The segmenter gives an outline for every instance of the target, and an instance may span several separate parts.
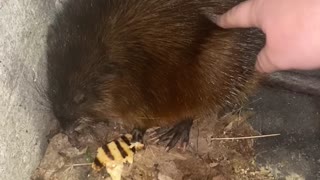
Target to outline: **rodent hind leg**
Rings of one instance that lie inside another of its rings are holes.
[[[157,143],[165,142],[169,141],[166,146],[166,151],[168,151],[175,147],[179,140],[180,140],[180,142],[184,152],[186,148],[189,143],[189,139],[191,128],[193,124],[193,119],[189,118],[188,118],[173,126],[168,128],[166,127],[155,129],[151,134],[150,132],[150,137],[151,141],[153,141]]]

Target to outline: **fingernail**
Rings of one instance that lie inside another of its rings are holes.
[[[220,15],[214,14],[211,15],[211,20],[215,23],[217,24],[218,23],[218,19],[219,17],[218,16]]]
[[[262,68],[259,61],[257,61],[255,65],[255,68],[257,72],[264,74],[265,73]]]
[[[271,72],[267,72],[262,69],[263,68],[257,67],[256,66],[256,71],[261,74],[267,74]]]

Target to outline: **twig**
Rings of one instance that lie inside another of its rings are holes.
[[[93,163],[84,163],[80,164],[75,164],[69,165],[72,167],[78,167],[85,166],[89,166]]]
[[[240,140],[251,139],[264,138],[269,137],[280,136],[280,134],[270,134],[268,135],[253,136],[243,137],[239,137],[223,138],[211,138],[211,140]]]
[[[196,153],[200,152],[199,151],[199,140],[200,134],[199,121],[196,121],[197,125],[197,132],[196,145]]]

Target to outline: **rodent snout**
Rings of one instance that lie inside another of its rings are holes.
[[[73,124],[77,121],[78,117],[78,113],[77,113],[75,108],[71,108],[73,107],[66,105],[68,104],[64,104],[60,106],[56,106],[54,109],[54,114],[56,117],[60,122],[63,129],[66,130],[72,127]]]

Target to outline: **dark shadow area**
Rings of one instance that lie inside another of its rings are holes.
[[[307,95],[300,93],[296,93],[275,87],[263,87],[255,97],[251,97],[254,102],[249,106],[255,111],[255,115],[250,121],[254,128],[262,134],[273,134],[278,133],[282,135],[275,137],[258,139],[256,144],[257,156],[257,163],[265,166],[269,166],[272,170],[277,179],[283,179],[287,176],[299,175],[305,179],[309,180],[320,179],[320,97],[316,96]]]

